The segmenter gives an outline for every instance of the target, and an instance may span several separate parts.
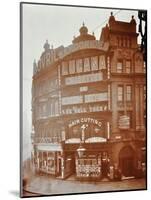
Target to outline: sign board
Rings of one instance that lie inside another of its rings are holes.
[[[123,115],[119,117],[119,129],[129,129],[130,127],[130,117],[126,115]]]
[[[79,118],[81,119],[76,119],[70,122],[69,124],[69,128],[70,128],[78,124],[85,123],[89,123],[87,124],[92,123],[98,125],[100,127],[102,127],[102,122],[97,120],[98,119],[88,118]]]

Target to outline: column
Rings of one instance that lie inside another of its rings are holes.
[[[110,139],[110,124],[111,123],[107,122],[107,139]]]

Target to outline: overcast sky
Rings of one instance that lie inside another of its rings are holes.
[[[31,132],[31,86],[33,67],[33,63],[34,59],[38,60],[43,50],[43,46],[47,38],[50,44],[55,48],[61,45],[66,46],[70,45],[72,43],[73,37],[79,35],[79,29],[82,25],[83,21],[88,29],[89,33],[94,32],[95,36],[99,40],[101,32],[102,27],[107,23],[111,12],[116,15],[115,17],[117,20],[130,22],[132,14],[136,20],[138,25],[138,12],[134,11],[111,9],[89,8],[84,8],[74,7],[39,5],[24,4],[23,9],[23,109],[24,113],[23,120],[26,119],[27,125],[26,124],[23,133],[28,140]]]

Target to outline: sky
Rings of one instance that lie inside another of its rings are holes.
[[[116,20],[125,21],[129,22],[131,20],[131,16],[133,15],[138,25],[138,12],[133,10],[106,9],[102,8],[90,8],[59,6],[31,4],[23,4],[23,11],[22,16],[23,18],[22,23],[23,31],[22,29],[23,39],[23,74],[23,125],[23,138],[24,142],[22,147],[27,149],[25,149],[23,157],[25,158],[28,156],[30,147],[30,136],[32,127],[31,120],[31,90],[33,67],[33,63],[34,59],[38,61],[43,51],[43,45],[47,39],[51,47],[52,44],[54,49],[61,45],[65,46],[65,47],[71,44],[74,36],[79,36],[79,30],[83,23],[84,22],[87,27],[90,34],[94,33],[97,40],[99,40],[102,28],[107,24],[111,11],[115,16]],[[25,150],[28,149],[28,151]]]

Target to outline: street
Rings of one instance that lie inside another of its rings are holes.
[[[127,190],[144,189],[146,188],[146,184],[145,179],[135,179],[125,180],[114,182],[113,182],[106,180],[98,182],[90,182],[86,181],[82,182],[80,181],[74,180],[74,176],[72,176],[65,180],[62,180],[46,176],[33,176],[24,189],[24,195],[27,196],[37,196],[37,194],[46,195],[64,194],[75,193],[79,193],[98,192],[108,191]]]

